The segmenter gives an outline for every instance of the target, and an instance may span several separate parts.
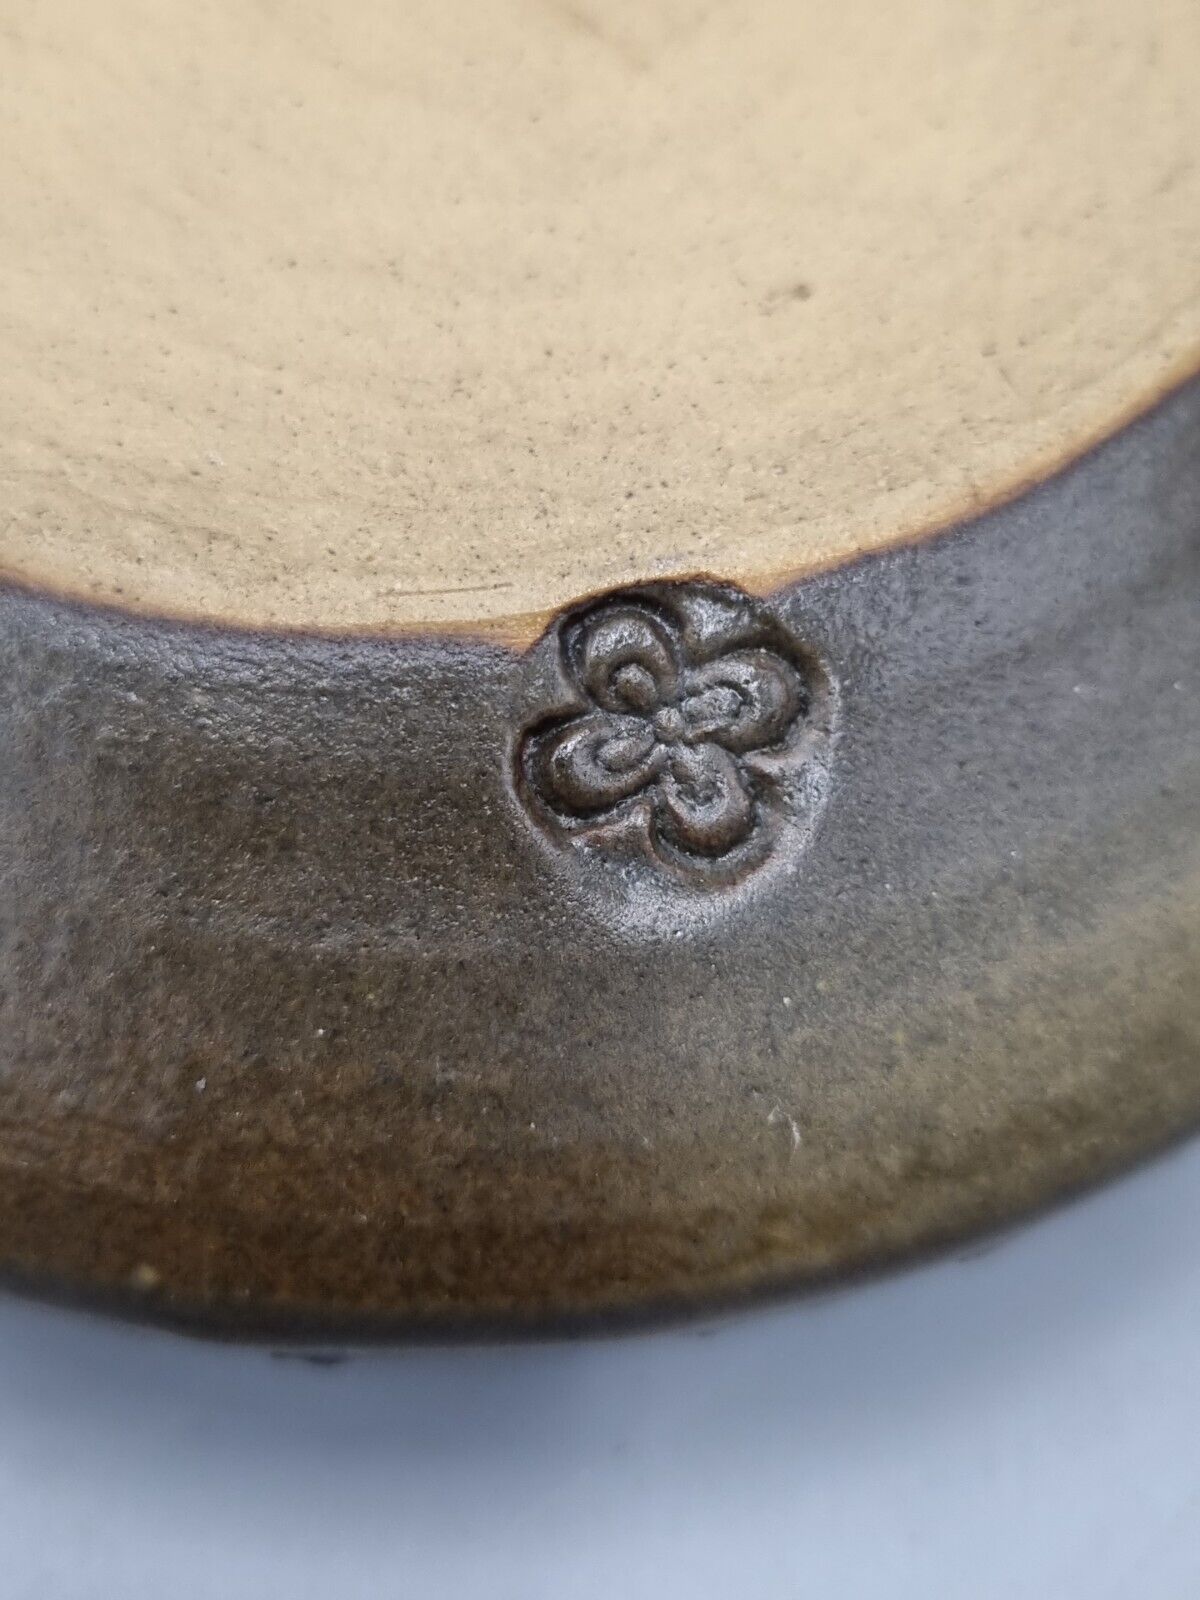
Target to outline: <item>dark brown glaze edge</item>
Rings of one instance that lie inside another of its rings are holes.
[[[834,790],[817,834],[770,880],[731,897],[675,904],[673,934],[628,912],[601,862],[554,856],[533,837],[507,776],[526,663],[502,648],[439,642],[259,638],[95,614],[11,594],[3,600],[8,765],[0,789],[5,1052],[0,1090],[0,1219],[13,1282],[73,1281],[82,1296],[166,1322],[321,1339],[579,1325],[633,1312],[666,1313],[853,1274],[1036,1208],[1146,1153],[1200,1121],[1196,719],[1200,392],[1190,389],[1047,485],[945,540],[865,558],[776,598],[783,622],[826,662],[843,700]]]
[[[1057,1214],[1100,1190],[1124,1182],[1191,1141],[1200,1122],[1176,1130],[1110,1170],[1100,1171],[1048,1194],[1025,1209],[964,1226],[954,1223],[900,1254],[888,1251],[846,1267],[762,1281],[751,1286],[703,1295],[666,1295],[627,1305],[519,1313],[365,1315],[351,1323],[313,1308],[249,1311],[235,1307],[222,1308],[120,1288],[90,1287],[43,1272],[0,1267],[0,1291],[44,1305],[218,1344],[265,1347],[282,1354],[311,1352],[335,1362],[357,1351],[380,1347],[407,1348],[465,1345],[550,1344],[586,1339],[620,1338],[746,1315],[799,1301],[809,1304],[952,1258],[970,1260],[1004,1247],[1030,1224]]]

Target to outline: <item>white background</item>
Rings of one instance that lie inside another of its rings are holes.
[[[1198,1143],[980,1252],[819,1299],[675,1330],[585,1343],[371,1353],[324,1369],[259,1351],[208,1345],[0,1298],[0,1592],[6,1600],[476,1600],[875,1600],[1198,1600],[1200,1585],[1200,1147]]]

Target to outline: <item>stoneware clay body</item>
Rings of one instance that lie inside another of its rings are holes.
[[[0,285],[0,1265],[5,1281],[202,1329],[328,1337],[563,1326],[723,1302],[853,1272],[1023,1214],[1188,1132],[1200,1117],[1200,21],[1194,0],[847,3],[306,3],[274,7],[40,0],[6,7]]]

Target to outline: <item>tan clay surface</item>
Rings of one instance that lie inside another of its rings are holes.
[[[584,590],[703,569],[756,586],[919,532],[997,499],[1105,434],[1195,364],[1200,347],[1200,9],[1195,0],[909,0],[769,0],[692,5],[683,0],[405,0],[264,5],[245,0],[3,0],[0,153],[0,570],[26,581],[146,610],[329,629],[467,625],[527,637],[535,619]]]

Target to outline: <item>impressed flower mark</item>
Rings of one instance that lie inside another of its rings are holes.
[[[813,707],[811,672],[783,644],[778,630],[748,598],[714,585],[673,585],[612,596],[559,624],[560,674],[573,694],[575,710],[543,719],[526,733],[519,757],[520,774],[530,807],[554,828],[604,846],[638,840],[658,863],[709,882],[727,880],[762,862],[779,812],[781,772]]]

